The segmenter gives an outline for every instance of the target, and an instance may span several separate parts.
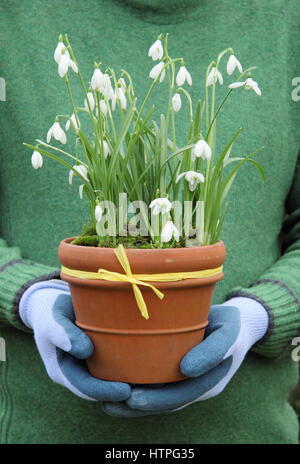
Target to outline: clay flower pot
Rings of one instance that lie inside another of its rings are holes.
[[[149,314],[149,320],[143,318],[137,306],[131,284],[126,282],[115,282],[102,280],[82,279],[61,273],[61,278],[69,283],[77,324],[91,339],[95,348],[93,355],[87,361],[88,369],[93,376],[104,380],[121,381],[135,384],[173,382],[185,379],[179,368],[180,361],[186,353],[203,339],[208,320],[208,316],[215,283],[223,278],[223,273],[219,272],[215,276],[189,279],[173,282],[153,283],[157,289],[164,293],[164,297],[161,301],[150,288],[140,286]],[[220,241],[213,245],[199,247],[164,249],[125,249],[133,274],[147,274],[183,272],[204,270],[217,268],[223,264],[226,255],[224,243]],[[72,238],[67,238],[60,243],[58,254],[61,262],[66,268],[92,272],[96,272],[101,268],[115,272],[124,273],[113,249],[71,245]]]

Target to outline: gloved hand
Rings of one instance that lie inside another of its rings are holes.
[[[90,375],[83,360],[91,355],[93,351],[93,345],[89,337],[74,324],[75,319],[68,285],[60,280],[52,280],[36,283],[24,292],[19,305],[20,316],[25,325],[33,330],[37,347],[49,376],[53,381],[65,387],[78,396],[87,400],[108,401],[124,401],[130,397],[131,389],[127,383],[103,381],[95,378]]]
[[[160,387],[156,385],[152,386],[138,386],[132,389],[132,394],[126,402],[112,403],[106,401],[103,405],[103,409],[106,414],[119,417],[138,417],[155,414],[172,412],[184,408],[193,403],[215,397],[221,393],[239,368],[247,352],[266,332],[268,325],[268,316],[264,307],[253,299],[236,296],[222,305],[212,306],[209,316],[209,323],[206,333],[206,338],[198,345],[188,352],[182,360],[180,366],[181,372],[191,378],[179,382],[166,384]]]

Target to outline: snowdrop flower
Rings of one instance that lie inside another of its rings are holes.
[[[83,165],[77,165],[73,166],[73,169],[79,173],[87,182],[88,180],[88,169]],[[71,185],[73,180],[74,172],[73,170],[70,170],[69,175],[69,184]]]
[[[161,60],[163,57],[164,52],[162,44],[160,40],[155,40],[157,41],[153,43],[149,50],[148,55],[148,56],[152,58],[153,61]]]
[[[63,144],[66,144],[67,140],[65,132],[63,130],[58,122],[55,122],[50,128],[47,134],[47,143],[50,143],[52,137]]]
[[[114,97],[114,92],[111,83],[110,77],[109,75],[105,73],[103,76],[102,83],[102,87],[101,85],[100,91],[103,95],[105,97],[112,100]]]
[[[70,127],[70,126],[72,122],[73,127],[77,133],[80,127],[80,123],[78,117],[76,121],[76,118],[74,112],[68,120],[65,127],[66,131],[68,131]]]
[[[163,213],[167,213],[171,210],[172,206],[172,203],[166,198],[156,198],[158,199],[154,199],[150,204],[150,208],[153,209],[153,214],[154,216],[159,214],[160,213],[165,214]]]
[[[58,65],[58,72],[59,76],[63,78],[66,74],[68,70],[69,67],[71,67],[75,73],[78,73],[78,69],[77,65],[71,58],[69,52],[63,42],[60,41],[57,46],[54,53],[54,58],[56,62]]]
[[[183,173],[182,173],[177,177],[176,182],[177,183],[180,179],[184,177],[185,179],[189,184],[189,188],[192,193],[196,188],[197,186],[200,182],[203,183],[204,181],[205,180],[203,175],[202,174],[195,171],[188,171]]]
[[[196,158],[200,157],[205,160],[209,161],[211,158],[212,153],[210,147],[205,140],[199,140],[196,144],[194,148],[192,150],[192,155],[191,153],[192,159],[193,162]]]
[[[151,69],[149,76],[150,78],[155,79],[160,75],[159,82],[163,82],[164,78],[165,78],[165,74],[164,63],[161,61]]]
[[[178,87],[181,87],[187,80],[187,82],[191,87],[192,83],[192,78],[190,74],[187,70],[185,66],[181,66],[176,77],[176,83]]]
[[[54,59],[58,65],[60,60],[62,56],[63,51],[66,49],[66,48],[63,42],[61,41],[59,41],[55,50],[54,55]]]
[[[218,81],[222,86],[223,82],[223,78],[222,75],[218,70],[216,67],[212,67],[212,68],[207,78],[206,85],[207,86],[213,85],[214,84]]]
[[[114,95],[112,101],[112,110],[114,111],[115,109],[117,100],[120,102],[121,108],[125,110],[127,106],[127,100],[123,90],[121,87],[117,87],[115,90]]]
[[[104,139],[103,144],[104,157],[106,160],[108,156],[111,152],[110,148],[107,142]]]
[[[94,97],[92,92],[88,92],[87,94],[87,98],[85,98],[84,102],[84,106],[87,111],[89,110],[89,106],[90,106],[91,111],[93,111],[95,107],[95,102]],[[88,104],[89,102],[89,105]]]
[[[182,105],[180,93],[176,93],[172,98],[172,106],[174,111],[177,112],[179,111]]]
[[[262,93],[259,87],[258,86],[257,82],[252,79],[253,78],[248,78],[246,81],[242,82],[236,82],[229,85],[230,86],[228,87],[232,89],[244,86],[247,90],[251,89],[254,90],[257,95],[261,96]]]
[[[91,81],[91,86],[93,90],[97,90],[100,91],[102,87],[103,83],[103,74],[98,67],[94,71]]]
[[[179,232],[178,230],[172,221],[167,221],[165,225],[162,230],[161,237],[161,241],[164,242],[169,242],[174,236],[174,240],[179,241]]]
[[[235,71],[236,68],[236,66],[241,74],[243,72],[241,64],[237,58],[232,54],[231,54],[228,60],[227,65],[227,74],[230,75]]]
[[[105,117],[107,114],[108,110],[106,102],[104,100],[100,100],[100,111]],[[99,118],[98,109],[98,108],[96,108],[96,114]]]
[[[38,151],[34,151],[31,158],[32,167],[35,169],[41,168],[43,165],[43,160],[42,156]]]
[[[97,222],[100,222],[102,217],[103,213],[102,209],[100,205],[96,205],[94,215],[95,213],[95,218]]]

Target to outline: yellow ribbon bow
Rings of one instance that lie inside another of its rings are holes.
[[[131,268],[124,248],[121,243],[114,251],[118,260],[125,272],[124,274],[103,269],[99,269],[97,273],[93,272],[70,269],[62,266],[62,274],[84,279],[95,279],[130,283],[132,286],[137,304],[142,315],[145,319],[149,319],[147,307],[142,294],[138,286],[140,285],[151,288],[154,293],[162,300],[165,295],[154,286],[144,281],[161,282],[167,282],[198,278],[203,278],[213,276],[222,272],[223,267],[221,266],[217,268],[198,271],[152,274],[132,274]]]

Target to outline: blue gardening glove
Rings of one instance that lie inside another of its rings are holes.
[[[103,411],[109,415],[120,417],[138,417],[155,414],[172,412],[184,408],[193,403],[209,399],[218,395],[222,392],[241,365],[246,354],[249,350],[266,332],[268,325],[268,316],[264,307],[253,299],[241,297],[235,297],[222,305],[212,306],[209,316],[209,323],[206,333],[206,338],[198,345],[188,352],[182,360],[180,366],[181,372],[191,378],[180,382],[165,384],[161,387],[153,386],[138,386],[132,389],[132,394],[126,402],[112,403],[106,401],[103,405]]]
[[[25,291],[20,301],[20,316],[25,325],[33,330],[37,347],[49,376],[53,381],[65,387],[78,396],[87,400],[108,401],[124,401],[130,397],[131,389],[127,383],[103,381],[95,378],[90,375],[83,360],[91,355],[93,351],[93,345],[89,337],[74,324],[75,319],[68,284],[58,280],[51,280],[34,284]]]

